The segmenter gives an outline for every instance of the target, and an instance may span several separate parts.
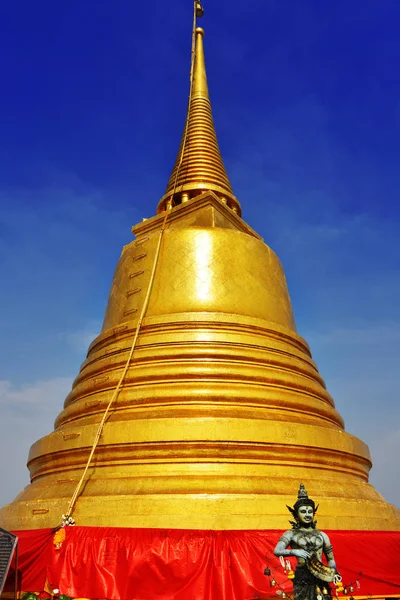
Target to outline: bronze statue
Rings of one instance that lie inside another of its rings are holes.
[[[298,494],[298,499],[292,508],[287,506],[296,521],[290,521],[292,528],[283,534],[275,547],[274,554],[280,557],[286,557],[295,556],[297,560],[297,565],[294,578],[294,600],[328,600],[331,596],[329,582],[341,579],[337,572],[331,543],[327,534],[315,528],[317,523],[314,519],[317,509],[313,500],[309,498],[303,484],[301,483]],[[322,554],[327,558],[328,566],[322,563]]]

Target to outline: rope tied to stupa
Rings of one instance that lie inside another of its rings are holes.
[[[81,477],[75,489],[68,506],[66,513],[62,515],[62,520],[61,527],[71,526],[75,525],[75,521],[72,516],[73,512],[82,489],[83,485],[112,406],[117,398],[122,387],[133,357],[144,318],[146,314],[150,298],[161,253],[163,237],[167,227],[167,221],[173,204],[173,200],[176,189],[187,140],[190,116],[191,102],[193,91],[193,83],[194,67],[196,51],[196,38],[197,18],[202,17],[204,13],[203,5],[198,0],[194,0],[194,11],[192,35],[192,48],[191,59],[189,100],[183,142],[181,150],[180,159],[176,173],[174,185],[171,196],[171,201],[167,207],[158,238],[154,259],[149,282],[132,343],[122,374],[107,406],[97,429],[93,443]],[[61,547],[63,541],[58,534],[57,542],[57,546]]]

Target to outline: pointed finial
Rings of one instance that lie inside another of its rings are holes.
[[[198,26],[195,31],[196,37],[196,53],[195,58],[193,79],[192,92],[192,99],[196,97],[201,97],[209,101],[209,96],[208,87],[205,64],[205,60],[203,46],[203,38],[205,33],[203,29]]]
[[[241,214],[240,204],[234,195],[223,162],[218,143],[213,120],[207,81],[203,44],[204,30],[196,26],[196,16],[202,16],[204,10],[200,2],[195,1],[194,38],[194,46],[189,104],[185,128],[177,158],[164,195],[158,204],[157,213],[162,212],[174,205],[181,204],[208,190],[212,191],[237,214]]]

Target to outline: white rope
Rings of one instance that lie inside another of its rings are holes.
[[[162,242],[169,214],[169,210],[165,210],[165,215],[159,235],[149,283],[144,301],[129,354],[119,381],[105,410],[96,432],[92,447],[83,472],[81,477],[70,500],[66,514],[62,514],[62,526],[75,524],[72,515],[83,486],[87,473],[96,450],[111,408],[113,404],[118,396],[131,363],[136,346],[138,338],[148,306],[155,277],[157,267],[161,252]],[[182,165],[183,155],[187,140],[193,85],[193,80],[196,45],[195,41],[197,18],[197,2],[194,0],[194,13],[192,37],[192,49],[191,60],[189,104],[188,108],[183,141],[180,159],[176,172],[174,187],[172,193],[172,202],[175,193],[179,174]]]

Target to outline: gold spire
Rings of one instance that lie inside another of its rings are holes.
[[[200,28],[195,28],[195,46],[193,74],[186,125],[177,158],[164,195],[159,203],[157,213],[164,211],[169,204],[180,204],[208,190],[212,190],[236,213],[241,214],[240,204],[234,195],[223,162],[218,143],[213,120],[211,105],[209,97],[205,64],[203,42],[204,30]]]

